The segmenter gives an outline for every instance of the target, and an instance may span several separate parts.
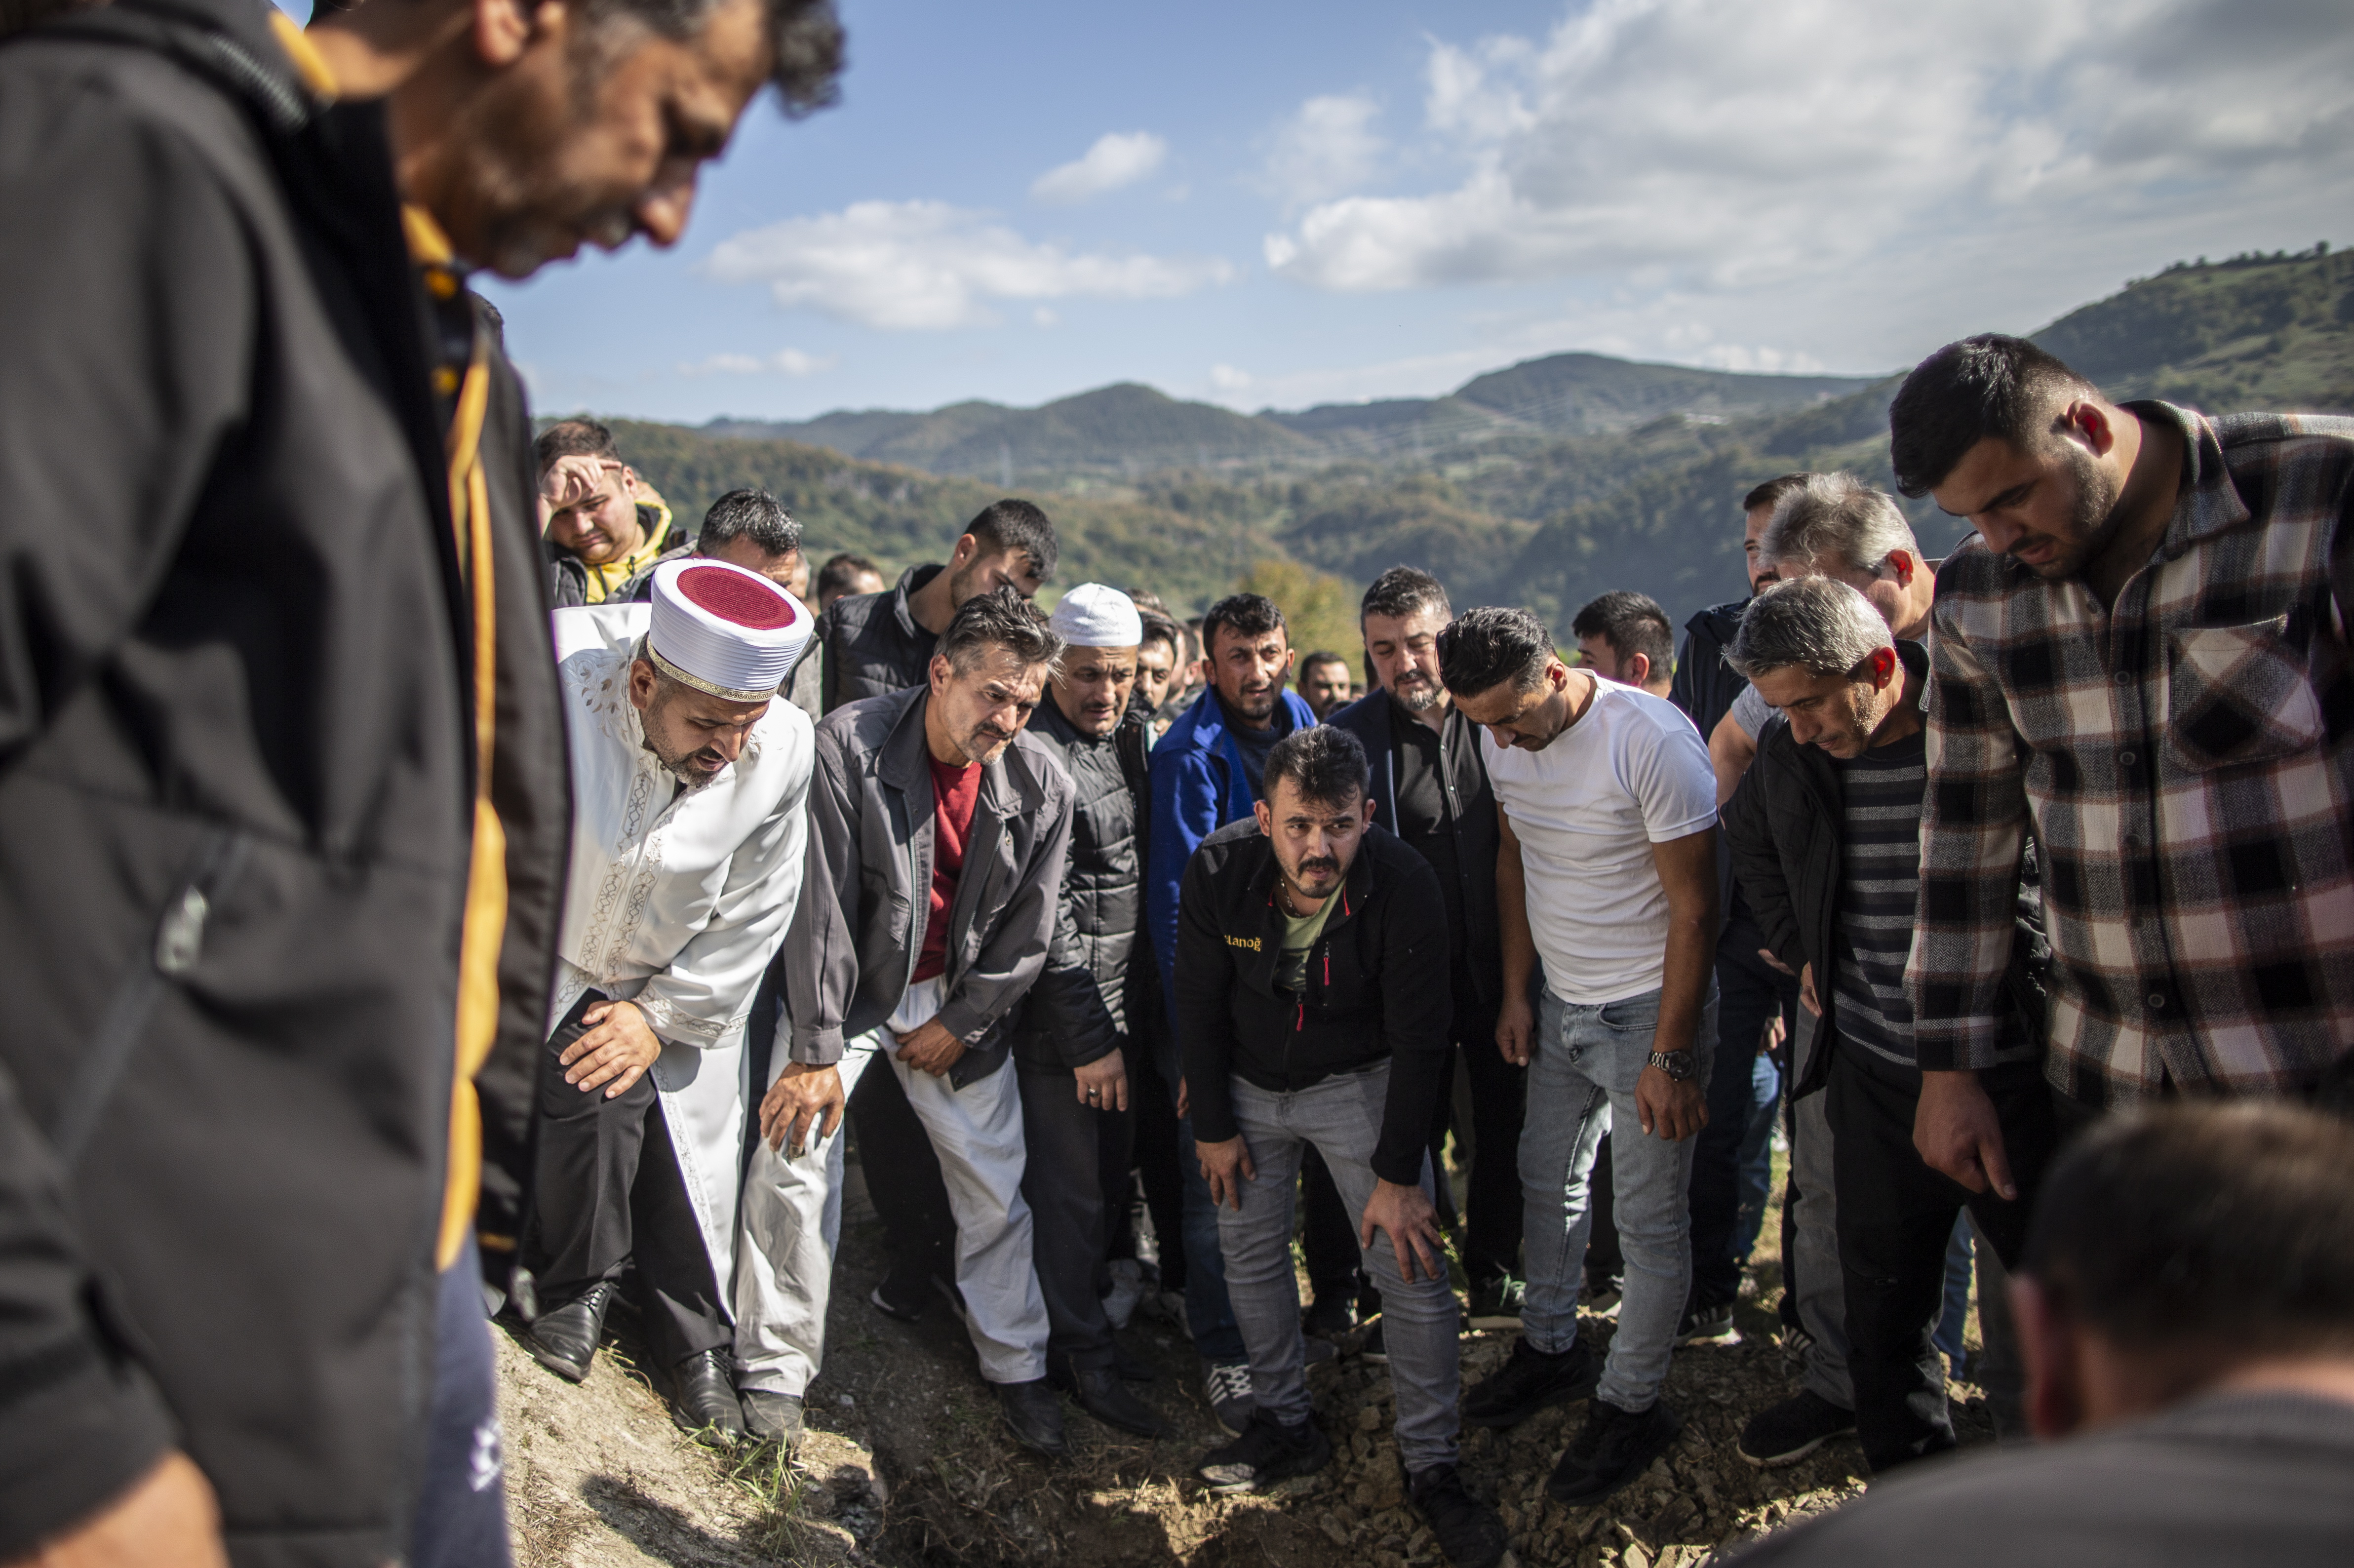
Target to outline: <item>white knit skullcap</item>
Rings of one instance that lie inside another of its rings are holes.
[[[783,588],[767,577],[731,564],[691,556],[658,567],[652,582],[648,649],[655,666],[692,687],[732,701],[753,702],[771,698],[810,639],[811,628],[807,612]]]
[[[1049,619],[1050,628],[1071,646],[1104,648],[1134,647],[1141,642],[1142,622],[1135,604],[1125,593],[1099,583],[1087,583],[1076,586],[1064,595]]]

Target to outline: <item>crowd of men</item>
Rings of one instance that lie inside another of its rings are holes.
[[[0,927],[17,960],[0,1077],[0,1562],[504,1564],[507,1552],[489,1314],[559,1378],[586,1377],[625,1293],[678,1423],[708,1442],[797,1444],[824,1355],[852,1139],[888,1261],[861,1311],[957,1314],[1015,1439],[1051,1460],[1068,1452],[1065,1400],[1116,1430],[1170,1434],[1120,1330],[1143,1311],[1184,1332],[1224,1441],[1192,1464],[1214,1493],[1260,1492],[1331,1463],[1307,1370],[1346,1349],[1388,1367],[1407,1500],[1456,1568],[1490,1568],[1508,1542],[1459,1435],[1583,1401],[1546,1489],[1572,1507],[1611,1498],[1675,1442],[1674,1353],[1730,1333],[1779,1120],[1791,1144],[1781,1308],[1798,1385],[1744,1421],[1740,1454],[1771,1467],[1852,1431],[1877,1484],[1861,1503],[1759,1544],[1755,1562],[2336,1560],[2354,1518],[2354,421],[2119,404],[2029,342],[1989,334],[1947,345],[1914,370],[1890,409],[1894,480],[1972,531],[1932,562],[1896,499],[1853,473],[1784,474],[1743,500],[1750,596],[1673,625],[1644,595],[1607,592],[1573,617],[1574,659],[1526,609],[1455,607],[1437,577],[1401,564],[1363,595],[1361,654],[1296,653],[1278,605],[1237,592],[1182,622],[1150,591],[1053,582],[1059,540],[1039,505],[1001,500],[896,584],[855,554],[809,567],[799,522],[770,495],[733,491],[688,528],[591,419],[532,428],[472,265],[519,278],[582,244],[679,238],[703,162],[765,83],[798,110],[827,99],[843,40],[823,0],[515,7],[441,0],[324,11],[307,32],[254,0],[26,7],[0,54],[0,192],[21,220],[0,248],[0,463],[14,503],[0,546]],[[1956,1462],[1941,1348],[1956,1258],[1973,1260],[1998,1430],[2068,1443]],[[1464,1388],[1464,1330],[1518,1329],[1507,1360]]]

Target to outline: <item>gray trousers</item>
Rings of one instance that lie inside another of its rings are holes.
[[[1243,1184],[1241,1207],[1220,1206],[1217,1213],[1228,1294],[1249,1353],[1253,1394],[1257,1407],[1286,1425],[1306,1420],[1313,1414],[1304,1378],[1299,1303],[1291,1254],[1293,1200],[1303,1148],[1313,1145],[1325,1161],[1353,1224],[1361,1222],[1377,1180],[1369,1164],[1381,1132],[1390,1071],[1385,1063],[1288,1093],[1269,1092],[1234,1077],[1230,1090],[1235,1118],[1255,1171]],[[1441,1275],[1405,1281],[1389,1234],[1378,1233],[1363,1254],[1364,1266],[1381,1293],[1384,1340],[1395,1396],[1395,1438],[1408,1474],[1458,1461],[1458,1308],[1440,1258]],[[1428,1194],[1433,1179],[1426,1158],[1421,1184]]]
[[[1847,1364],[1843,1277],[1838,1241],[1831,1129],[1827,1116],[1828,1094],[1819,1090],[1794,1102],[1789,1169],[1798,1192],[1794,1213],[1795,1256],[1789,1261],[1800,1325],[1809,1338],[1800,1374],[1801,1385],[1842,1409],[1853,1411],[1855,1401]],[[2009,1277],[1993,1247],[1980,1235],[1975,1237],[1976,1279],[1983,1346],[1978,1374],[1999,1439],[2022,1440],[2030,1436],[2024,1415],[2024,1368],[2008,1295]],[[1809,1062],[1819,1022],[1801,1008],[1787,1081],[1797,1082],[1797,1064]]]

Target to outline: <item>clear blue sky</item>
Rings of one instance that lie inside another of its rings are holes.
[[[794,124],[760,101],[704,185],[688,238],[675,251],[594,256],[493,293],[539,405],[696,421],[720,413],[791,418],[844,407],[925,408],[971,397],[1027,405],[1122,379],[1244,408],[1442,391],[1490,366],[1569,347],[1731,368],[1886,371],[1967,330],[2026,330],[2175,259],[2334,240],[2354,202],[2354,35],[2339,0],[1829,0],[1797,7],[1746,0],[1193,1],[1176,5],[842,0],[852,55],[840,107]]]

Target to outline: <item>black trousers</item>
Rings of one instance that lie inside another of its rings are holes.
[[[1091,1109],[1077,1099],[1072,1072],[1014,1063],[1022,1103],[1025,1155],[1022,1190],[1034,1215],[1034,1266],[1050,1319],[1049,1355],[1078,1370],[1105,1370],[1114,1364],[1113,1330],[1101,1303],[1108,1284],[1108,1245],[1118,1219],[1114,1208],[1125,1201],[1140,1085],[1131,1077],[1129,1111]]]
[[[542,1072],[532,1255],[544,1308],[566,1305],[599,1281],[618,1279],[634,1259],[636,1297],[656,1362],[666,1369],[696,1353],[732,1347],[733,1334],[695,1213],[687,1195],[651,1072],[620,1096],[608,1099],[601,1088],[585,1095],[563,1080],[563,1069],[552,1058]]]
[[[1506,1061],[1495,1044],[1493,1012],[1479,1010],[1468,1013],[1458,1001],[1456,1034],[1470,1092],[1472,1150],[1461,1254],[1468,1278],[1475,1287],[1506,1274],[1519,1276],[1525,1199],[1518,1166],[1518,1149],[1526,1105],[1526,1070]]]
[[[1834,1184],[1850,1372],[1861,1446],[1874,1475],[1955,1446],[1942,1360],[1931,1339],[1943,1306],[1946,1251],[1958,1213],[1967,1207],[2007,1268],[2016,1265],[2038,1185],[2059,1140],[2053,1097],[2036,1064],[2020,1064],[1979,1075],[1996,1111],[2020,1199],[2008,1202],[1991,1192],[1976,1194],[1923,1163],[1912,1139],[1921,1076],[1834,1041],[1826,1110],[1833,1133]]]
[[[920,1284],[934,1277],[946,1281],[954,1279],[956,1229],[938,1161],[927,1130],[914,1111],[895,1072],[886,1068],[863,1073],[848,1102],[848,1118],[857,1143],[864,1181],[880,1219],[891,1273],[903,1282]]]
[[[1133,1158],[1157,1245],[1160,1291],[1182,1293],[1187,1280],[1183,1242],[1183,1171],[1179,1160],[1193,1158],[1191,1147],[1181,1150],[1173,1099],[1157,1068],[1158,1056],[1147,1046],[1130,1066],[1130,1102],[1134,1130]]]
[[[1738,1295],[1741,1262],[1733,1249],[1739,1224],[1740,1149],[1748,1122],[1757,1047],[1767,1022],[1796,1005],[1798,981],[1772,969],[1758,954],[1766,940],[1745,911],[1727,925],[1715,956],[1719,994],[1719,1037],[1707,1091],[1709,1122],[1697,1138],[1688,1188],[1693,1302],[1703,1307],[1732,1303]]]

